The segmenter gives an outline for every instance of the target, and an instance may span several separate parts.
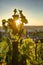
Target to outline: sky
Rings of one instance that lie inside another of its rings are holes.
[[[30,25],[34,26],[32,25],[37,26],[43,26],[43,0],[0,0],[0,25],[1,27],[1,23],[2,19],[6,19],[7,21],[7,19],[12,17],[13,13],[13,10],[16,8],[18,11],[19,9],[23,10],[23,14],[25,15],[28,20],[28,24],[26,25]]]

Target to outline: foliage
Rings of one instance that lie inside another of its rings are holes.
[[[37,62],[35,58],[36,58],[36,55],[35,55],[36,43],[31,39],[29,38],[28,39],[23,39],[23,44],[22,44],[21,45],[19,44],[18,49],[19,49],[19,56],[18,57],[19,59],[18,60],[20,64],[19,65],[21,64],[22,65],[22,63],[24,63],[23,61],[25,61],[26,60],[26,65],[43,65],[43,61],[42,59],[41,56],[43,56],[43,50],[41,50],[41,46],[43,46],[42,44],[43,44],[43,43],[41,43],[39,40],[37,44]],[[40,53],[42,51],[42,53]],[[25,59],[24,58],[25,58]],[[24,60],[23,59],[24,59]],[[23,60],[23,61],[22,61]]]
[[[19,63],[21,61],[22,64],[22,60],[24,61],[28,59],[28,60],[32,60],[34,56],[34,49],[35,45],[33,41],[31,40],[33,39],[28,38],[30,39],[24,39],[22,40],[23,42],[20,47],[20,45],[18,46],[19,52]],[[24,57],[26,59],[23,60]],[[34,46],[34,47],[33,48],[33,46]]]
[[[11,56],[12,58],[11,53],[12,44],[11,44],[9,39],[7,37],[3,37],[1,42],[0,43],[0,57],[2,57],[1,61],[3,62],[1,63],[6,62],[7,62],[6,59],[7,56],[8,60],[9,58],[8,63],[11,62]],[[11,52],[10,53],[10,54],[7,53]]]
[[[3,27],[6,31],[9,29],[11,30],[12,29],[13,34],[19,33],[18,34],[21,34],[22,32],[21,31],[22,31],[24,23],[26,24],[26,23],[28,23],[28,21],[25,16],[23,15],[22,10],[19,10],[17,11],[17,9],[14,9],[14,14],[12,15],[13,18],[10,18],[6,21],[5,19],[2,20],[2,25]],[[19,26],[16,25],[16,22],[17,20],[20,20],[20,23]],[[19,11],[19,13],[18,12]],[[20,33],[21,32],[21,33]]]
[[[22,33],[26,35],[26,31],[24,30],[23,29],[24,22],[26,24],[28,22],[25,16],[23,15],[22,10],[19,10],[19,15],[16,9],[14,9],[14,15],[11,16],[14,18],[10,18],[6,21],[4,18],[2,21],[2,27],[5,31],[3,37],[1,33],[0,34],[1,34],[0,37],[0,59],[1,57],[0,62],[3,61],[1,62],[5,61],[6,63],[6,65],[12,65],[11,61],[12,63],[12,60],[14,60],[15,62],[15,56],[17,60],[18,60],[18,65],[43,65],[43,42],[42,44],[39,40],[38,43],[35,43],[32,39],[28,38],[24,39],[21,39],[21,35]],[[17,28],[16,24],[16,20],[17,20],[20,19],[20,24]],[[35,33],[33,33],[33,37],[34,35],[36,37]],[[14,59],[12,59],[12,53],[14,58]],[[14,55],[16,54],[18,57],[18,58]],[[17,53],[18,51],[18,55]],[[41,34],[40,33],[40,35],[41,35]],[[16,40],[16,41],[15,42],[15,40]],[[16,46],[16,47],[15,48],[15,46]],[[14,52],[14,53],[13,54],[13,52]],[[36,57],[37,57],[37,58],[36,59]],[[16,62],[16,63],[17,63],[17,62]]]

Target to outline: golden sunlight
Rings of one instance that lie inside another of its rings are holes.
[[[20,20],[19,19],[16,21],[16,25],[19,25],[20,24]]]

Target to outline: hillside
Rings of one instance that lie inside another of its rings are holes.
[[[43,26],[24,26],[24,29],[28,30],[26,31],[30,31],[33,30],[31,31],[43,32]]]

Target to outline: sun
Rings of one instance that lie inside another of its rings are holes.
[[[16,20],[16,25],[19,25],[20,24],[20,20],[18,20],[20,19]]]

